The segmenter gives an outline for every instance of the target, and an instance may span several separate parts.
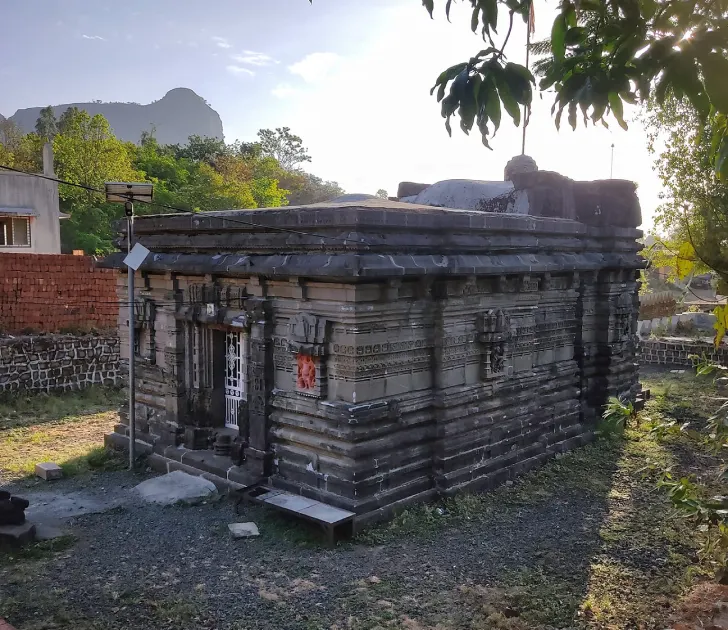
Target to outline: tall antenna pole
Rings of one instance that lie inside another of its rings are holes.
[[[611,145],[611,153],[610,174],[610,179],[613,179],[613,175],[614,157],[614,148],[615,146],[613,142]]]
[[[527,27],[526,50],[526,58],[525,65],[527,70],[529,68],[530,50],[530,41],[532,25],[533,24],[532,17],[533,9],[531,5]],[[521,155],[525,155],[526,135],[529,118],[529,109],[528,105],[524,105],[522,141],[522,151]]]

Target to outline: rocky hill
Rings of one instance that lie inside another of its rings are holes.
[[[223,138],[223,127],[219,114],[206,103],[204,99],[188,88],[177,88],[168,92],[163,98],[148,105],[129,103],[71,103],[54,106],[54,111],[57,118],[69,107],[75,107],[87,111],[90,115],[101,114],[106,117],[117,137],[123,140],[138,143],[143,132],[155,129],[155,137],[162,144],[186,143],[191,134],[206,137]],[[26,133],[33,132],[41,107],[18,110],[10,119]]]

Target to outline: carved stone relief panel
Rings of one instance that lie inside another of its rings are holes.
[[[294,355],[293,370],[293,390],[301,395],[318,398],[326,397],[327,370],[326,343],[326,332],[327,320],[310,313],[300,313],[291,318],[289,323],[288,340],[288,348],[290,353]]]
[[[502,375],[506,372],[506,358],[508,354],[512,331],[510,314],[501,309],[491,309],[480,315],[477,322],[478,340],[482,348],[482,361],[481,374],[484,379],[495,378]]]

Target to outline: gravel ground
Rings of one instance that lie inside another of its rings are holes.
[[[115,628],[328,629],[406,628],[410,630],[566,628],[663,629],[677,599],[691,583],[695,570],[695,532],[682,520],[673,518],[668,501],[644,470],[646,460],[665,466],[675,463],[679,445],[665,446],[642,430],[629,432],[626,440],[602,441],[556,460],[521,481],[481,497],[462,497],[445,505],[443,515],[433,507],[418,508],[385,527],[369,531],[355,541],[328,548],[321,534],[298,521],[289,521],[253,505],[240,517],[227,499],[191,507],[163,507],[134,503],[100,514],[89,514],[66,521],[74,537],[13,556],[0,556],[0,614],[21,630],[67,627],[104,630]],[[57,482],[57,490],[124,493],[144,477],[126,472],[111,472]],[[231,540],[226,524],[246,520],[257,522],[262,536],[247,540]],[[704,457],[698,465],[707,469],[717,462]]]
[[[196,506],[164,508],[152,505],[131,505],[100,514],[83,515],[66,522],[77,540],[69,548],[37,563],[38,572],[26,579],[25,570],[13,579],[13,565],[2,567],[0,592],[10,609],[8,616],[22,629],[58,617],[82,618],[101,627],[136,628],[162,627],[259,628],[326,628],[338,622],[343,627],[371,627],[391,616],[419,617],[432,602],[446,601],[462,585],[494,585],[503,574],[542,565],[546,553],[569,549],[568,573],[587,575],[590,559],[599,543],[598,528],[607,508],[579,492],[561,499],[534,506],[511,506],[441,533],[434,542],[431,537],[401,537],[383,545],[350,543],[327,549],[318,533],[251,506],[243,517],[235,515],[234,504],[228,500]],[[88,480],[67,480],[58,491],[131,486],[139,480],[128,473],[111,473]],[[261,537],[253,540],[231,540],[226,525],[237,520],[252,520],[260,524]]]

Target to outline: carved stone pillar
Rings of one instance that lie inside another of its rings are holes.
[[[248,447],[246,451],[246,468],[256,477],[265,477],[271,474],[272,454],[269,441],[270,425],[270,395],[273,384],[273,373],[271,327],[266,311],[268,305],[263,298],[249,298],[245,303],[250,325],[250,351],[248,367],[248,379],[249,387],[247,401]]]

